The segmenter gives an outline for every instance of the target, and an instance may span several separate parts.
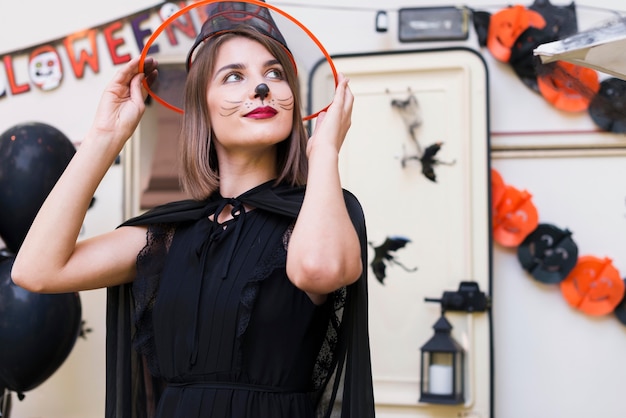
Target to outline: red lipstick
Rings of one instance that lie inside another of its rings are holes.
[[[265,107],[259,107],[248,113],[244,116],[257,119],[261,119],[270,118],[277,114],[277,112],[274,108],[267,106],[263,106]]]

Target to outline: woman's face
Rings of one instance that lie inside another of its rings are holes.
[[[244,37],[236,37],[223,43],[219,48],[213,74],[209,81],[207,95],[209,114],[218,148],[222,147],[227,150],[236,151],[254,150],[276,144],[287,138],[291,132],[294,103],[294,96],[285,78],[283,68],[276,59],[266,48],[257,42]],[[267,87],[258,88],[264,83]]]

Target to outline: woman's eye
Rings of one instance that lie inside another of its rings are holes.
[[[242,78],[240,74],[236,73],[232,73],[228,75],[227,75],[224,80],[226,82],[231,82],[240,81]]]
[[[277,79],[281,80],[285,77],[283,77],[282,71],[281,71],[277,69],[272,69],[268,71],[266,75],[267,77],[273,79]]]

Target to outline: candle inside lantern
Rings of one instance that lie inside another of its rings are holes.
[[[429,393],[440,395],[450,395],[453,391],[453,370],[451,365],[433,364],[429,366]]]

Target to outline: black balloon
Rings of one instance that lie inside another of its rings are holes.
[[[61,131],[47,124],[34,122],[15,125],[0,135],[0,236],[10,251],[17,252],[39,209],[75,153],[75,147]]]
[[[78,293],[42,294],[29,292],[14,284],[9,276],[15,257],[9,257],[0,262],[0,386],[19,393],[29,391],[47,380],[64,362],[73,348],[81,329],[81,321],[82,309]]]

